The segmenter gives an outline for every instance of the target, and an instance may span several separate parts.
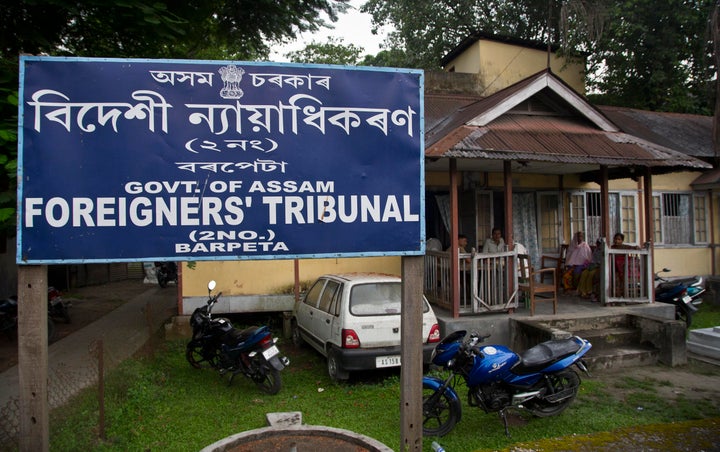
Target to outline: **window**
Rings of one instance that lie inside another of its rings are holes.
[[[556,253],[561,243],[560,231],[562,230],[561,211],[561,199],[559,194],[555,193],[540,193],[538,196],[540,232],[540,245],[542,253]]]
[[[323,288],[325,284],[325,280],[319,279],[312,287],[308,292],[304,299],[304,303],[308,304],[308,305],[313,307],[317,307],[320,296]]]
[[[589,191],[571,193],[571,230],[572,234],[579,231],[583,231],[588,242],[592,243],[601,236],[602,224],[602,201],[600,192]],[[632,244],[637,244],[639,239],[638,228],[637,193],[631,192],[609,193],[610,229],[607,234],[609,240],[616,232],[622,232],[625,236],[625,243]]]
[[[336,295],[340,286],[339,282],[328,280],[325,289],[322,294],[320,301],[319,308],[320,310],[333,314],[335,313],[331,311],[332,302],[336,299]]]
[[[708,220],[709,201],[707,193],[696,193],[693,198],[694,208],[694,221],[695,243],[698,244],[705,244],[709,243]]]
[[[655,229],[655,242],[667,245],[688,245],[708,242],[708,218],[707,214],[708,204],[707,194],[699,193],[662,193],[653,196],[653,209],[655,217],[654,225]]]

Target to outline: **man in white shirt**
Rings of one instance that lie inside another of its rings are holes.
[[[506,251],[506,246],[503,238],[502,237],[502,232],[500,228],[494,228],[492,231],[492,236],[486,240],[483,246],[482,253],[495,253],[502,252]]]

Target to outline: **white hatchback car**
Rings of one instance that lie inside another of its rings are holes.
[[[293,315],[292,327],[293,341],[297,346],[305,342],[327,357],[328,374],[335,380],[349,379],[349,372],[354,371],[399,366],[401,362],[400,334],[401,316],[401,279],[393,275],[366,273],[322,275],[310,288],[303,299],[296,303]],[[441,337],[437,320],[431,307],[423,295],[423,362],[429,365],[431,352]]]

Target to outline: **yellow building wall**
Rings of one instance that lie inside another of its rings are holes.
[[[656,248],[654,252],[654,270],[658,271],[664,268],[669,268],[671,272],[663,274],[664,277],[669,277],[703,275],[709,275],[711,266],[711,255],[710,250],[706,247],[695,247],[693,248]]]
[[[455,72],[479,74],[488,84],[485,88],[484,95],[489,95],[524,79],[540,71],[544,70],[547,66],[547,52],[517,45],[481,39],[460,55],[446,65],[446,70],[454,70]],[[577,92],[584,95],[585,91],[585,82],[584,61],[569,61],[552,53],[550,60],[551,70]]]
[[[281,260],[233,261],[202,261],[194,263],[191,268],[187,263],[182,263],[182,297],[201,297],[207,295],[207,284],[211,279],[217,282],[216,292],[221,291],[224,296],[286,294],[292,293],[294,285],[294,260]],[[401,257],[390,256],[388,257],[351,258],[299,259],[299,282],[310,282],[324,273],[365,272],[369,271],[401,275]]]

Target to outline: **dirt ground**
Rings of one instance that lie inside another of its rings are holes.
[[[609,383],[615,382],[620,378],[628,376],[640,381],[658,381],[654,388],[658,395],[670,399],[676,399],[681,396],[687,399],[695,400],[706,399],[718,405],[718,413],[720,417],[720,366],[690,360],[688,365],[675,368],[663,366],[656,366],[636,367],[628,369],[606,370],[601,373],[596,373],[593,378]],[[618,390],[619,397],[623,395],[624,390],[621,386]]]
[[[91,286],[74,289],[63,293],[63,298],[73,304],[69,309],[71,321],[68,325],[61,320],[54,321],[56,332],[54,342],[89,324],[120,306],[126,301],[135,297],[153,286],[147,284],[143,284],[142,280],[126,280],[101,285]],[[0,373],[17,364],[17,339],[0,335]],[[176,290],[175,286],[169,286],[164,290]]]

